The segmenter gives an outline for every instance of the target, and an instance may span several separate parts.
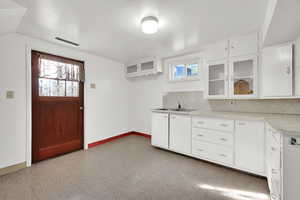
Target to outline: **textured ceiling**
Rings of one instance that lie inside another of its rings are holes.
[[[8,33],[16,32],[17,28],[18,28],[21,21],[27,9],[14,2],[10,0],[1,0],[0,3],[0,35],[2,35]]]
[[[18,29],[18,32],[42,39],[52,41],[54,37],[58,36],[81,44],[80,49],[95,54],[123,62],[132,61],[140,58],[151,57],[161,57],[188,52],[199,49],[201,45],[220,40],[233,35],[255,31],[261,27],[265,11],[267,0],[152,0],[90,0],[86,1],[78,0],[13,0],[28,9]],[[158,33],[153,35],[146,35],[141,32],[140,27],[140,21],[143,16],[153,15],[158,17],[160,21],[160,29]]]

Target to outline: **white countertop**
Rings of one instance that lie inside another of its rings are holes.
[[[237,112],[222,112],[206,111],[196,110],[198,111],[184,112],[178,111],[164,110],[154,109],[151,111],[156,112],[164,113],[181,114],[193,116],[206,117],[223,118],[237,120],[263,120],[270,124],[273,128],[283,133],[284,134],[296,136],[300,136],[300,115],[278,114],[253,113]]]

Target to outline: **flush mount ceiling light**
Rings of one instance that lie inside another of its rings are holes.
[[[158,30],[159,25],[159,21],[156,17],[150,16],[146,17],[144,17],[141,21],[142,31],[146,34],[153,34],[157,32]]]

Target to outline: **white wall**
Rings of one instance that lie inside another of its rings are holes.
[[[168,59],[164,61],[163,74],[152,76],[127,79],[131,82],[130,91],[132,98],[130,117],[131,121],[131,126],[132,130],[149,134],[151,134],[151,109],[158,108],[162,107],[163,96],[168,92],[191,91],[203,91],[204,87],[204,71],[200,69],[200,80],[194,81],[184,81],[172,82],[168,81],[168,62],[176,60],[175,59]],[[201,54],[193,54],[185,56],[175,58],[177,60],[195,58],[201,58]],[[203,69],[203,65],[201,68]]]
[[[26,102],[26,76],[27,70],[26,66],[27,62],[26,47],[28,45],[33,48],[42,51],[85,61],[86,76],[85,93],[85,134],[86,142],[90,143],[125,132],[130,131],[129,116],[129,107],[127,107],[129,100],[129,83],[124,77],[122,64],[106,59],[67,48],[62,47],[42,41],[17,34],[10,34],[0,38],[0,126],[1,130],[0,135],[0,168],[12,165],[26,161],[26,145],[26,131],[27,127],[26,122],[27,118],[26,109],[30,110],[28,106],[30,102]],[[13,90],[15,93],[15,99],[6,99],[5,94],[6,90]],[[89,83],[96,83],[96,89],[89,88]]]
[[[25,47],[21,38],[5,36],[0,38],[0,114],[0,168],[26,161],[25,160],[26,152],[26,84]],[[5,94],[6,90],[15,90],[15,98],[10,100],[5,98]]]

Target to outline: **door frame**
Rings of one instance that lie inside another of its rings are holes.
[[[51,48],[51,45],[42,45],[44,44],[36,45],[30,45],[26,44],[26,51],[25,55],[26,63],[26,164],[29,168],[32,164],[32,71],[31,52],[33,51],[37,51],[44,52],[50,54],[55,55],[59,54],[62,57],[64,57],[76,60],[82,60],[83,63],[85,63],[84,59],[81,57],[75,57],[69,53],[65,52],[68,51],[73,51],[63,48],[59,49],[59,50],[54,47]],[[83,113],[83,139],[84,145],[83,149],[86,150],[88,149],[87,137],[85,131],[86,127],[85,119],[86,121],[86,113],[84,108]],[[83,97],[85,100],[86,98],[86,89],[85,84],[84,82]],[[84,101],[84,107],[86,107],[86,101]]]

